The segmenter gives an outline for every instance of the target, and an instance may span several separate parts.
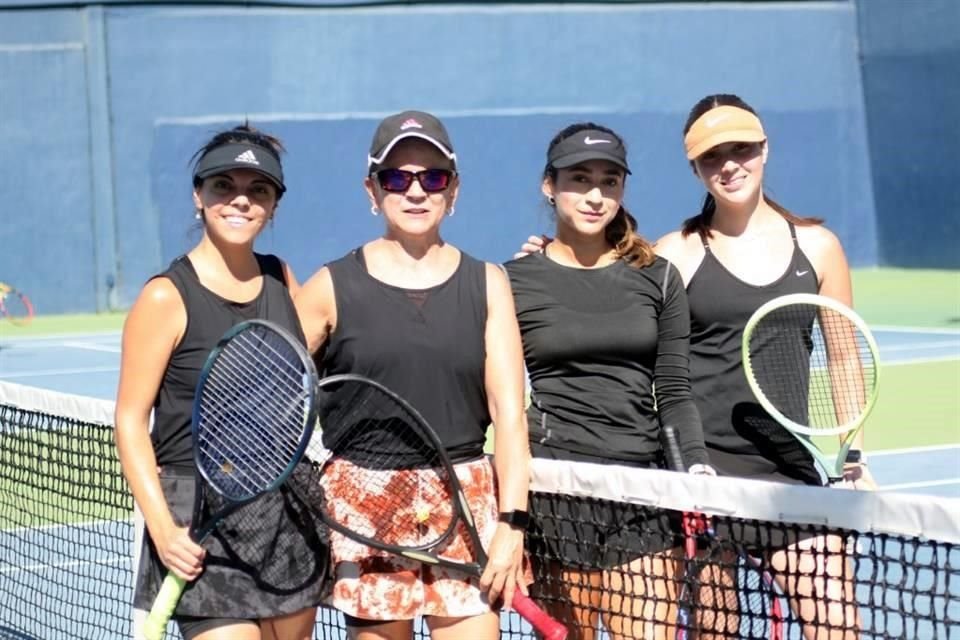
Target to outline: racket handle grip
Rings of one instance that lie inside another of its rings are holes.
[[[186,586],[186,581],[169,571],[165,578],[144,624],[144,640],[163,640],[167,625],[173,613]]]
[[[550,616],[530,598],[517,590],[513,595],[511,606],[521,617],[528,621],[535,630],[542,636],[543,640],[565,640],[569,631],[559,622]]]

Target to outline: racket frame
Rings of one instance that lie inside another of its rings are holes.
[[[878,397],[880,366],[879,348],[873,335],[867,324],[853,309],[834,299],[818,294],[797,293],[777,297],[760,306],[751,316],[744,328],[741,347],[742,364],[747,382],[757,401],[774,420],[792,434],[799,443],[810,453],[830,482],[841,479],[846,456],[855,438],[873,409]],[[789,306],[799,304],[826,308],[845,317],[860,331],[874,361],[873,385],[865,390],[867,397],[864,408],[854,420],[838,427],[817,429],[795,422],[786,416],[767,398],[758,381],[751,362],[750,343],[754,329],[771,312]],[[810,437],[824,437],[833,435],[844,436],[833,464],[818,446],[811,441]]]
[[[350,382],[360,383],[373,387],[394,401],[412,417],[430,445],[436,449],[439,465],[449,476],[449,487],[453,493],[454,515],[448,528],[442,536],[426,545],[415,547],[405,547],[388,544],[358,533],[341,524],[328,514],[325,503],[319,509],[321,517],[328,526],[347,537],[368,546],[432,566],[441,566],[460,571],[477,578],[481,577],[488,558],[477,530],[475,521],[450,457],[436,433],[419,411],[399,395],[378,382],[357,374],[338,374],[321,379],[318,384],[319,388]],[[512,608],[525,619],[547,640],[564,640],[568,633],[567,629],[538,606],[528,597],[518,590],[513,595]],[[455,532],[458,520],[462,520],[466,527],[474,553],[475,562],[461,562],[447,559],[429,552],[444,543]],[[324,450],[322,460],[313,461],[318,465],[320,478],[326,466],[338,457],[334,451]]]
[[[198,544],[202,543],[225,518],[258,498],[279,488],[289,477],[302,459],[313,434],[316,418],[317,375],[314,363],[304,348],[283,328],[272,322],[256,319],[242,322],[232,327],[223,335],[208,356],[199,377],[192,410],[192,424],[191,429],[196,476],[193,508],[188,535]],[[304,375],[303,388],[307,393],[304,429],[298,445],[287,468],[267,487],[243,499],[235,499],[225,493],[205,471],[200,459],[199,435],[203,432],[199,427],[204,388],[218,358],[229,342],[253,326],[265,327],[287,341],[304,365]],[[160,640],[186,586],[186,582],[169,569],[144,624],[144,635],[147,640]],[[204,520],[201,527],[199,520],[205,506],[204,484],[225,499],[226,504]]]
[[[7,283],[0,282],[0,317],[5,317],[12,323],[16,325],[24,325],[29,324],[34,315],[34,309],[32,303],[26,294]],[[12,297],[17,299],[19,304],[22,304],[26,311],[25,315],[19,315],[11,313],[9,304],[6,301]]]

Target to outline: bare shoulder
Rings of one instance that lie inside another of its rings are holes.
[[[131,311],[139,309],[147,310],[151,313],[158,312],[167,313],[185,308],[182,297],[176,287],[170,279],[164,276],[160,276],[152,279],[144,286]]]
[[[673,263],[681,273],[685,283],[689,282],[705,254],[702,243],[698,235],[692,234],[684,236],[680,230],[669,233],[658,239],[654,245],[654,249],[657,254]]]
[[[124,337],[139,341],[145,336],[153,336],[157,338],[164,336],[177,340],[184,332],[187,322],[186,306],[177,288],[169,278],[162,276],[152,279],[145,285],[131,308],[124,325]]]
[[[298,304],[302,302],[306,302],[312,304],[321,304],[327,301],[333,293],[333,281],[330,269],[325,266],[317,271],[300,286],[295,296],[295,300]]]
[[[811,259],[828,258],[838,252],[842,254],[843,249],[839,239],[834,233],[822,224],[796,225],[797,240],[803,250]]]
[[[509,279],[506,273],[505,269],[502,265],[486,262],[485,265],[487,288],[488,294],[502,295],[505,293],[509,294],[511,290]]]

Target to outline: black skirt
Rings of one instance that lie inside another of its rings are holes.
[[[202,544],[207,552],[203,571],[197,580],[189,583],[173,615],[258,619],[291,613],[320,604],[328,588],[329,550],[326,531],[319,518],[301,499],[283,487],[280,491],[270,493],[241,508],[221,522]],[[182,526],[189,523],[193,511],[195,479],[193,470],[167,468],[160,474],[161,485],[175,521]],[[143,539],[134,602],[136,608],[149,610],[167,573],[148,534]]]

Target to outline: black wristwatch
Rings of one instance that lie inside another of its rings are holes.
[[[849,449],[846,455],[845,462],[851,464],[857,464],[866,465],[866,457],[861,450],[857,449]]]
[[[499,515],[498,520],[509,525],[514,528],[521,529],[526,529],[530,521],[530,517],[529,512],[520,510],[514,510],[506,512],[501,512]]]

